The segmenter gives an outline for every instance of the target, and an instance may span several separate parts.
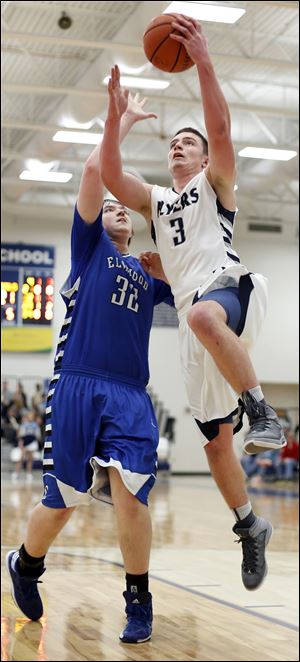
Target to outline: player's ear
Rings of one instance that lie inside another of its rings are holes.
[[[206,168],[207,167],[209,163],[209,159],[208,155],[203,155],[202,157],[202,161],[201,163],[202,169]]]
[[[132,233],[130,238],[129,236],[128,242],[128,246],[129,246],[134,235],[134,231],[132,227]]]

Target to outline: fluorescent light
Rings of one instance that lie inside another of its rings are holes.
[[[72,177],[72,173],[60,172],[44,172],[29,170],[23,170],[19,176],[20,180],[38,181],[64,183],[68,182]]]
[[[170,82],[165,80],[148,78],[138,77],[125,76],[121,76],[120,81],[121,85],[127,87],[131,87],[143,89],[158,89],[163,90],[170,86]],[[109,76],[106,76],[103,81],[103,83],[107,84],[109,80]]]
[[[70,117],[63,117],[61,123],[62,126],[66,128],[71,130],[74,129],[88,130],[95,124],[96,118],[94,118],[89,121],[84,123],[80,123]]]
[[[225,23],[230,23],[232,24],[239,20],[246,10],[241,8],[229,7],[220,5],[206,4],[195,2],[171,2],[171,4],[165,9],[163,13],[179,13],[196,19],[202,21],[209,21]]]
[[[122,61],[123,62],[118,62],[120,70],[124,71],[124,75],[133,76],[137,76],[143,74],[145,70],[149,68],[149,63],[144,64],[140,67],[133,67],[127,66],[127,64]]]
[[[38,172],[36,171],[46,172],[50,171],[53,167],[58,167],[60,163],[59,161],[43,162],[38,159],[32,159],[30,158],[25,160],[25,165],[27,170],[33,171]]]
[[[262,159],[276,160],[283,161],[287,161],[293,158],[297,155],[297,151],[267,148],[247,147],[238,152],[239,156],[251,158]]]
[[[89,132],[71,131],[66,131],[60,130],[55,133],[52,139],[53,141],[86,144],[97,145],[100,141],[102,137],[102,134]]]

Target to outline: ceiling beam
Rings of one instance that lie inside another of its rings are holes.
[[[255,5],[259,7],[263,5],[268,7],[271,6],[282,8],[291,9],[299,9],[299,5],[298,1],[287,1],[273,0],[275,1],[269,0],[264,1],[260,0],[251,0],[251,5]]]
[[[19,218],[39,219],[42,223],[42,219],[47,220],[51,218],[52,223],[59,221],[66,221],[71,227],[72,221],[72,212],[74,208],[73,204],[63,205],[43,203],[38,202],[33,204],[20,202],[12,202],[2,199],[1,208],[2,214],[15,215]],[[296,226],[298,222],[297,207],[297,203],[287,200],[281,204],[290,206],[295,208],[295,214],[291,213],[287,216],[280,214],[283,219],[282,223],[285,228],[287,225]],[[264,222],[272,219],[274,215],[270,207],[270,215],[266,215],[266,205],[272,204],[276,206],[274,211],[278,210],[278,203],[270,203],[270,201],[262,198],[258,198],[254,201],[257,203],[258,216],[260,212],[259,205],[262,205],[262,215]],[[254,199],[246,196],[239,196],[239,204],[245,203],[248,210],[249,202]],[[240,213],[237,223],[239,224],[244,221],[245,215]]]
[[[3,120],[1,124],[2,128],[15,129],[19,129],[37,132],[55,132],[58,130],[62,130],[64,127],[57,125],[43,125],[11,121],[11,122]],[[170,135],[162,135],[158,133],[132,132],[127,137],[127,141],[130,139],[147,139],[164,141],[169,142],[170,138]],[[41,154],[37,157],[30,154],[24,155],[22,157],[21,152],[15,152],[16,156],[15,158],[21,158],[25,159],[30,158],[39,158],[44,160],[48,159],[53,160],[58,160],[65,161],[62,155],[49,154],[41,156]],[[234,144],[236,148],[242,148],[246,146],[257,146],[257,141],[239,141],[235,140]],[[297,151],[298,147],[297,143],[289,144],[285,143],[276,145],[276,149],[294,149]],[[4,147],[1,153],[4,158],[9,158],[9,154],[15,153]],[[259,146],[261,147],[270,148],[270,143],[263,143],[259,140]],[[57,144],[63,144],[71,146],[71,143],[54,143]],[[85,146],[91,150],[92,150],[94,146]],[[76,163],[76,158],[71,160]],[[144,163],[149,164],[149,159]],[[136,163],[138,163],[139,159],[135,159]],[[81,131],[79,130],[72,129],[72,131]]]
[[[20,218],[39,218],[40,220],[45,218],[45,211],[48,207],[49,213],[49,217],[51,216],[53,222],[64,221],[72,223],[72,215],[69,211],[73,208],[72,205],[56,205],[34,204],[20,203],[3,201],[1,205],[1,212],[4,214],[16,215]]]
[[[53,37],[42,35],[11,31],[2,31],[1,36],[2,42],[14,41],[16,45],[26,41],[28,50],[35,44],[52,45],[50,46],[74,47],[84,49],[101,51],[106,50],[122,53],[128,53],[145,56],[142,46],[127,44],[107,40],[91,41],[84,39],[73,39],[66,37]],[[248,57],[214,52],[210,52],[212,59],[215,63],[232,64],[236,66],[241,65],[253,66],[254,68],[261,67],[266,68],[273,67],[276,69],[286,69],[290,71],[298,71],[298,63],[290,61],[272,58],[262,58]]]
[[[75,195],[77,194],[80,177],[76,176],[68,182],[64,183],[60,183],[37,181],[20,180],[19,178],[7,176],[9,177],[2,177],[2,184],[3,192],[5,192],[5,187],[11,186],[16,187],[20,190],[25,187],[27,189],[53,189],[57,193],[61,192],[62,194],[68,192]],[[264,204],[264,213],[267,213],[267,207],[274,204],[277,209],[283,205],[289,205],[298,210],[298,201],[294,198],[276,200],[276,202],[265,196],[265,192],[260,196],[256,193],[255,198],[246,195],[239,189],[237,195],[239,203],[248,202],[255,202],[255,204]],[[157,168],[155,173],[156,177],[162,177],[167,174],[167,167],[161,170],[161,174]],[[3,197],[2,203],[7,204]],[[44,204],[47,206],[52,206],[47,203]]]
[[[2,90],[8,93],[30,95],[53,96],[51,95],[72,96],[107,101],[108,97],[107,91],[100,91],[82,89],[70,87],[37,86],[33,85],[15,84],[4,82],[2,84]],[[298,110],[289,109],[287,106],[281,107],[267,106],[229,102],[230,111],[252,112],[265,115],[279,117],[285,117],[293,119],[298,119]],[[163,94],[158,96],[147,94],[147,99],[151,102],[165,105],[169,104],[174,107],[183,106],[195,107],[201,105],[201,99],[192,99],[167,96]]]
[[[45,13],[45,11],[59,13],[62,8],[55,4],[48,4],[42,3],[36,0],[14,0],[14,5],[20,8],[33,9],[34,11],[39,10]],[[251,0],[251,5],[264,6],[273,6],[290,9],[298,9],[298,1],[262,0],[255,1]],[[97,14],[107,14],[111,13],[111,10],[104,10],[98,6],[97,9],[91,8],[71,6],[70,8],[62,7],[66,9],[72,14],[72,12],[76,13],[87,14],[94,16]]]
[[[57,155],[48,153],[47,155],[36,152],[25,154],[21,152],[11,150],[3,149],[1,153],[2,159],[7,159],[10,161],[23,161],[29,159],[34,159],[42,161],[40,162],[53,161],[58,161],[63,164],[69,166],[76,165],[83,166],[90,153],[94,146],[86,146],[87,148],[86,154],[81,157],[66,157],[62,154]],[[123,158],[124,164],[138,169],[141,168],[146,171],[148,169],[150,170],[155,169],[156,172],[165,171],[167,164],[162,163],[162,160],[140,158],[133,158],[124,156]],[[238,150],[248,145],[251,146],[250,142],[244,143],[238,142],[234,144]],[[280,146],[276,145],[276,149],[289,149],[291,146]],[[247,177],[252,175],[247,174]],[[136,134],[140,137],[140,134]]]
[[[103,16],[111,15],[111,9],[103,10],[101,5],[104,3],[100,3],[100,8],[97,2],[96,8],[85,7],[77,6],[73,4],[71,7],[65,6],[60,6],[56,4],[41,2],[34,0],[14,0],[13,5],[21,9],[33,9],[36,14],[36,11],[41,11],[45,16],[45,12],[55,13],[59,16],[64,9],[70,15],[74,14],[85,15],[95,18],[95,16]]]

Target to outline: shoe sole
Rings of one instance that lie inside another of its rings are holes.
[[[151,634],[150,636],[144,639],[136,640],[129,640],[124,639],[120,636],[119,638],[121,642],[121,643],[128,644],[137,644],[144,643],[150,640],[151,638]]]
[[[7,553],[6,558],[6,565],[11,581],[11,593],[14,603],[21,613],[27,618],[34,622],[37,622],[42,617],[43,613],[42,612],[41,616],[36,619],[34,619],[28,616],[20,607],[16,599],[14,591],[14,587],[13,580],[10,567],[9,560],[12,553],[11,551]],[[16,549],[12,552],[15,553]]]
[[[287,441],[285,439],[283,443],[278,444],[270,440],[260,441],[253,439],[249,439],[244,445],[243,449],[245,453],[249,455],[256,454],[260,452],[264,452],[269,449],[280,450],[287,445]]]

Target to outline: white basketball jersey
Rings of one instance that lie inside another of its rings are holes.
[[[210,284],[221,278],[224,284],[219,287],[230,286],[237,284],[240,276],[249,271],[240,262],[239,258],[232,246],[232,238],[235,213],[224,209],[217,199],[215,192],[210,185],[203,171],[194,177],[179,194],[172,188],[154,186],[151,193],[152,213],[152,234],[157,246],[165,273],[169,281],[175,300],[177,311],[182,314],[190,308],[195,294],[198,290],[202,293],[209,288]]]

